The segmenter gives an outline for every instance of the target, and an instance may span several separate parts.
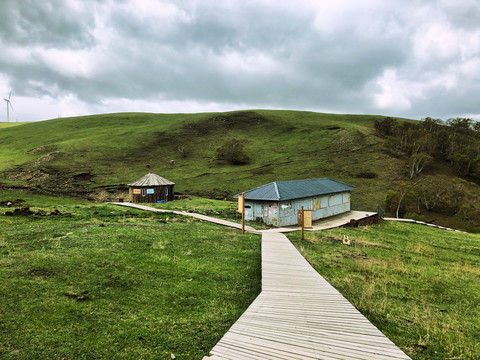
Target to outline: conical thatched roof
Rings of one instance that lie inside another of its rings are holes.
[[[148,174],[142,177],[136,181],[130,184],[127,185],[132,186],[153,186],[168,185],[172,185],[176,184],[156,174],[152,173],[148,173]]]

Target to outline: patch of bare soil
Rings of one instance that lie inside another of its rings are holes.
[[[40,209],[38,209],[34,211],[30,209],[31,208],[25,206],[20,208],[15,208],[13,212],[9,211],[5,212],[6,217],[7,216],[22,216],[29,215],[46,216],[50,215],[51,216],[61,215],[60,210],[56,209],[50,212]]]
[[[91,172],[68,173],[63,172],[55,166],[52,162],[65,155],[60,152],[51,152],[29,163],[16,166],[8,170],[3,171],[3,177],[16,183],[23,184],[22,189],[29,190],[34,190],[41,193],[60,193],[77,196],[81,196],[88,192],[87,188],[93,181],[94,176]]]
[[[22,205],[25,201],[26,200],[21,199],[17,199],[15,200],[8,200],[2,201],[0,202],[0,206],[9,207],[18,207]]]
[[[52,144],[46,144],[48,145],[43,145],[39,147],[30,150],[26,153],[33,154],[39,154],[49,152],[54,152],[57,148],[57,146]]]
[[[84,301],[89,299],[88,294],[90,292],[86,291],[83,291],[83,292],[79,294],[71,293],[65,293],[64,295],[68,297],[69,298],[73,299],[77,301]]]

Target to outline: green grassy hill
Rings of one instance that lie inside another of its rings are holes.
[[[378,202],[383,204],[387,190],[408,177],[407,159],[392,156],[382,151],[383,140],[375,135],[374,121],[384,117],[365,115],[342,115],[292,111],[253,110],[221,113],[178,114],[123,113],[58,119],[4,128],[0,127],[0,182],[3,187],[26,187],[40,192],[90,196],[103,190],[119,193],[126,190],[125,185],[152,171],[176,183],[176,192],[220,199],[228,198],[237,193],[272,181],[324,177],[329,177],[358,187],[351,196],[354,209],[373,210]],[[234,138],[241,141],[251,161],[245,165],[232,165],[216,159],[216,149],[225,142]],[[431,167],[430,172],[455,176],[447,165],[439,163]],[[175,160],[175,165],[170,165],[170,160]]]

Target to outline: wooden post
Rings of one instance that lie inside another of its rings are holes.
[[[242,215],[242,234],[246,233],[245,232],[245,194],[243,191],[242,195],[238,196],[238,213],[239,211]]]
[[[243,191],[242,196],[243,200],[242,217],[242,234],[245,234],[245,194]]]
[[[302,240],[304,240],[304,227],[305,229],[304,223],[305,225],[304,216],[304,206],[302,206],[302,211],[301,209],[302,213],[301,221],[302,225],[301,223],[302,229]]]
[[[245,234],[245,213],[242,213],[242,234]]]

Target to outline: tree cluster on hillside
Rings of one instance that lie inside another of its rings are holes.
[[[425,212],[435,212],[456,217],[461,220],[476,225],[480,225],[480,199],[475,190],[477,186],[469,181],[480,182],[480,123],[470,119],[462,118],[450,119],[445,122],[438,119],[427,118],[418,123],[400,122],[391,118],[375,121],[375,127],[377,134],[385,139],[383,147],[386,151],[395,156],[404,156],[408,158],[409,180],[403,182],[387,193],[386,200],[386,209],[398,217],[403,216],[412,217]],[[458,177],[452,179],[444,175],[423,175],[422,171],[434,161],[444,161],[455,169]]]
[[[398,217],[416,218],[421,219],[425,217],[421,214],[425,212],[434,212],[450,216],[454,216],[465,224],[469,224],[475,226],[480,226],[480,198],[475,190],[475,185],[461,178],[457,178],[451,179],[445,176],[439,175],[434,176],[428,175],[414,182],[408,181],[401,183],[394,189],[388,191],[386,198],[386,209]]]
[[[444,121],[428,117],[419,123],[403,122],[390,118],[375,121],[375,128],[378,135],[385,138],[384,145],[385,150],[395,156],[407,155],[410,160],[409,166],[411,179],[419,175],[423,169],[429,165],[434,159],[448,162],[457,172],[459,176],[472,178],[475,182],[480,182],[480,123],[468,118],[457,118]]]
[[[386,205],[388,210],[396,214],[396,216],[403,215],[407,212],[416,212],[420,213],[422,210],[443,212],[447,214],[454,214],[458,213],[466,198],[469,194],[468,189],[472,184],[467,181],[457,177],[452,180],[445,176],[438,175],[436,176],[428,175],[417,181],[413,182],[404,182],[400,184],[394,189],[388,192],[386,198]]]

